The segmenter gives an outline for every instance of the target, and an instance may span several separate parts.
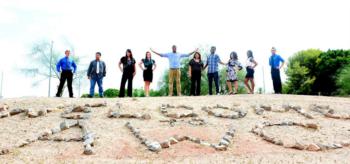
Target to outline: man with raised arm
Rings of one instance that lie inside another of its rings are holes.
[[[208,78],[209,90],[209,95],[212,95],[212,81],[214,80],[215,85],[216,89],[216,94],[219,95],[219,80],[218,65],[219,63],[223,65],[226,65],[226,63],[223,63],[220,58],[216,53],[215,55],[216,49],[216,47],[214,46],[212,46],[210,51],[210,55],[207,57],[207,61],[205,67],[204,65],[204,70],[207,66],[208,68],[207,74]]]
[[[180,81],[181,73],[180,69],[181,65],[181,58],[189,57],[190,56],[195,53],[198,49],[188,54],[181,54],[177,53],[177,49],[176,45],[173,45],[172,48],[172,52],[170,53],[163,54],[155,52],[152,48],[151,50],[152,52],[160,56],[160,57],[164,57],[168,58],[169,62],[169,96],[173,96],[173,84],[174,78],[176,79],[177,95],[180,96],[181,96],[181,79]]]

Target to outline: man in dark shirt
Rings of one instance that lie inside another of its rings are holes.
[[[100,60],[101,56],[101,54],[100,52],[96,52],[96,59],[92,61],[91,62],[88,69],[87,74],[88,78],[90,81],[90,93],[89,97],[91,98],[94,97],[95,86],[97,82],[97,84],[99,89],[99,95],[102,99],[103,95],[103,79],[106,75],[106,67],[105,62],[104,62]]]
[[[62,90],[65,83],[67,81],[68,84],[67,84],[69,92],[69,97],[72,98],[73,98],[73,88],[72,90],[73,75],[76,71],[77,67],[74,61],[70,57],[70,52],[71,51],[67,50],[65,52],[65,57],[59,60],[59,61],[56,66],[56,68],[57,72],[61,72],[60,81],[60,82],[56,96],[57,97],[61,97],[62,95]]]

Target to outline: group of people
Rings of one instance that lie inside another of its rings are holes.
[[[155,61],[152,57],[152,53],[164,58],[168,58],[169,62],[169,96],[173,96],[173,90],[174,80],[175,78],[177,95],[181,97],[181,59],[193,56],[189,63],[189,67],[188,74],[191,79],[191,88],[190,95],[197,96],[201,94],[201,84],[202,72],[207,68],[207,73],[209,89],[209,95],[213,95],[212,87],[213,80],[215,85],[216,94],[220,94],[219,89],[219,64],[225,65],[227,67],[226,72],[226,83],[230,94],[237,94],[238,90],[238,72],[245,67],[246,73],[244,83],[249,94],[253,94],[255,86],[254,79],[254,69],[258,64],[254,58],[251,50],[247,50],[247,59],[244,67],[239,61],[237,53],[233,51],[230,54],[230,59],[226,62],[221,61],[220,57],[216,53],[216,47],[212,46],[206,61],[202,61],[201,55],[196,48],[196,50],[187,54],[181,54],[177,52],[177,47],[173,44],[171,53],[158,53],[152,49],[146,52],[145,56],[138,64],[143,73],[145,95],[150,96],[150,85],[153,80],[153,72],[157,66]],[[120,70],[122,73],[122,77],[120,86],[119,97],[125,97],[125,86],[127,82],[127,96],[132,97],[133,86],[132,88],[133,79],[136,74],[136,62],[130,49],[127,49],[125,55],[120,60],[118,65]],[[70,56],[70,50],[65,50],[65,57],[59,60],[56,66],[57,72],[61,72],[60,81],[56,97],[61,97],[62,91],[66,81],[70,97],[74,97],[72,88],[73,74],[77,71],[77,66],[74,61]],[[94,97],[96,83],[98,86],[99,96],[103,98],[103,79],[106,75],[106,66],[105,62],[101,60],[101,52],[96,52],[95,60],[91,61],[87,71],[87,76],[90,81],[90,90],[89,97]],[[271,50],[271,55],[269,59],[269,63],[271,67],[271,74],[275,93],[279,94],[282,93],[282,87],[280,75],[280,70],[284,64],[284,60],[280,55],[276,54],[276,50],[273,46]]]

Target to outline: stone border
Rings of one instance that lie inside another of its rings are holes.
[[[336,112],[332,109],[331,109],[329,105],[321,105],[313,104],[309,106],[310,110],[316,112],[320,113],[326,117],[336,119],[343,119],[347,120],[350,119],[350,114],[346,115],[338,115],[334,113]]]
[[[144,120],[149,120],[151,119],[151,115],[149,114],[139,114],[141,113],[131,114],[125,113],[123,114],[119,112],[110,110],[108,113],[108,117],[111,118],[132,118]]]
[[[46,130],[44,131],[36,137],[27,139],[20,141],[16,144],[14,148],[21,148],[29,145],[37,141],[50,141],[63,142],[61,141],[68,142],[72,142],[83,141],[84,148],[84,152],[82,152],[86,155],[90,155],[94,153],[93,152],[92,148],[94,145],[94,134],[89,130],[87,122],[83,121],[73,120],[66,120],[61,123],[60,123],[59,127],[52,128],[51,130]],[[82,132],[82,137],[74,138],[59,138],[61,137],[50,138],[52,135],[68,129],[72,127],[77,127],[81,128]],[[9,149],[3,149],[1,150],[0,151],[0,155],[2,155],[10,153],[12,151]]]
[[[291,148],[299,150],[318,151],[330,149],[334,149],[341,148],[346,146],[350,146],[350,140],[348,141],[336,142],[328,144],[318,143],[305,144],[297,142],[297,141],[293,144],[289,144],[283,143],[283,141],[279,139],[273,137],[266,134],[263,130],[265,127],[278,126],[297,126],[309,129],[318,130],[319,128],[320,127],[316,124],[312,123],[299,123],[291,121],[282,121],[284,122],[277,123],[265,122],[258,124],[253,128],[252,128],[251,132],[259,136],[264,140],[273,144],[285,147],[286,148]]]
[[[42,116],[46,116],[47,114],[57,110],[58,109],[51,108],[53,109],[42,109],[35,111],[31,108],[26,109],[16,108],[9,110],[9,108],[3,108],[3,109],[0,113],[0,118],[4,118],[20,114],[20,113],[24,113],[25,115],[26,116],[30,118],[34,118]]]
[[[296,106],[287,104],[283,104],[282,107],[282,109],[274,109],[269,105],[261,104],[257,106],[253,106],[254,110],[257,115],[262,115],[265,111],[278,112],[282,113],[283,112],[287,112],[291,110],[293,110],[300,114],[301,115],[309,119],[313,119],[315,117],[310,114],[304,111],[300,106]]]
[[[122,113],[120,112],[122,107],[122,104],[118,103],[115,105],[117,106],[117,110],[118,110],[120,111],[115,111],[111,109],[109,111],[107,115],[108,118],[131,118],[143,120],[149,120],[151,119],[151,115],[147,113],[142,114],[138,113],[132,114],[126,113]]]
[[[84,106],[77,106],[71,107],[73,108],[65,111],[61,114],[62,119],[63,118],[70,119],[88,119],[92,116],[91,115],[87,113],[91,113],[91,109],[90,105],[86,105]]]
[[[215,105],[217,106],[212,107],[208,106],[204,107],[202,107],[202,110],[208,113],[208,115],[211,115],[217,117],[222,118],[237,119],[245,117],[247,115],[247,111],[241,110],[243,109],[232,108],[226,107],[219,104]],[[212,109],[220,109],[229,110],[235,112],[234,114],[220,114],[222,113],[212,111]]]
[[[129,121],[125,125],[138,140],[148,148],[148,150],[155,152],[159,152],[163,149],[170,148],[172,144],[173,145],[183,141],[191,141],[191,142],[205,146],[211,147],[218,151],[225,151],[232,142],[232,140],[235,134],[235,130],[232,125],[222,138],[218,144],[212,144],[202,140],[199,138],[188,136],[175,136],[171,137],[165,141],[162,142],[154,141],[148,139],[140,133],[140,130],[133,127]]]
[[[205,120],[201,118],[196,117],[192,118],[186,122],[194,126],[200,126],[205,125],[207,124],[206,120]],[[158,120],[161,122],[168,122],[172,127],[176,125],[174,124],[177,122],[182,122],[186,121],[182,119],[183,120],[175,119],[168,119],[166,120]]]
[[[175,119],[185,118],[192,117],[198,117],[198,114],[194,113],[193,111],[193,107],[188,106],[184,105],[180,105],[176,107],[168,104],[162,104],[162,107],[161,105],[160,110],[161,114],[162,114],[166,117],[172,118]],[[189,112],[179,113],[169,113],[168,110],[170,108],[183,108],[189,110]]]

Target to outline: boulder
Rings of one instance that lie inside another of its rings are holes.
[[[30,108],[26,110],[26,115],[30,118],[35,118],[39,116],[38,113],[39,112],[34,111],[34,110]]]
[[[320,127],[316,124],[314,123],[308,123],[304,125],[306,126],[305,127],[313,129],[317,129],[316,130]]]
[[[256,107],[255,109],[255,113],[258,115],[262,115],[264,113],[264,109],[259,107]]]
[[[170,137],[172,138],[169,138],[169,141],[171,145],[178,143],[179,141],[174,138],[174,137]]]
[[[9,106],[5,104],[4,104],[0,106],[0,112],[7,111],[9,108]]]
[[[47,114],[47,110],[46,109],[42,109],[38,111],[38,116],[46,116]]]
[[[165,141],[161,143],[160,144],[162,149],[169,148],[170,146],[170,142],[169,141]]]
[[[0,118],[3,118],[11,116],[10,115],[8,111],[3,111],[1,112],[0,113]]]
[[[5,148],[0,150],[0,155],[4,155],[10,153],[9,149]]]
[[[16,109],[13,109],[9,112],[11,116],[19,114],[23,112],[23,110],[19,108],[14,108]]]
[[[145,143],[149,150],[156,152],[159,152],[162,148],[159,142],[153,141],[146,141],[146,143]]]
[[[150,120],[151,119],[151,115],[149,114],[143,114],[141,118],[145,120]]]
[[[51,133],[54,134],[59,133],[61,131],[60,127],[56,127],[51,129]]]
[[[273,108],[269,105],[262,105],[264,104],[260,105],[260,109],[261,108],[267,111],[271,111],[272,109]]]
[[[85,107],[81,106],[74,106],[72,110],[69,112],[83,112],[85,109]]]
[[[311,143],[313,144],[309,144],[306,148],[306,150],[311,151],[320,151],[321,149],[318,145]]]
[[[92,149],[91,145],[87,144],[89,145],[84,145],[84,152],[82,152],[86,155],[92,155],[94,153]]]

